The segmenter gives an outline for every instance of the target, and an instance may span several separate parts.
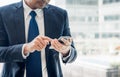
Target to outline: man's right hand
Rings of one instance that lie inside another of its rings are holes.
[[[29,53],[31,53],[35,51],[35,50],[40,51],[46,47],[49,43],[49,41],[53,40],[52,39],[48,37],[44,36],[39,36],[41,35],[38,36],[33,40],[29,43],[24,44],[24,51],[23,51],[25,56],[26,55]]]

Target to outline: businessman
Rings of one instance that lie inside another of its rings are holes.
[[[63,77],[61,68],[60,64],[59,55],[60,53],[63,63],[69,63],[73,62],[76,58],[77,53],[74,47],[73,42],[63,39],[63,44],[58,41],[59,36],[71,36],[69,26],[67,13],[65,10],[52,5],[48,4],[50,0],[23,0],[20,2],[1,7],[0,8],[0,62],[4,62],[4,65],[2,73],[2,77]],[[52,49],[49,48],[52,47]]]

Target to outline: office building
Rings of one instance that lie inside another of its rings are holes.
[[[116,38],[120,38],[120,9],[119,11],[120,7],[120,0],[99,0],[99,21],[100,23],[99,24],[101,28],[101,37],[104,38],[111,38],[115,37]]]
[[[82,38],[94,38],[95,36],[94,34],[98,33],[99,29],[98,31],[98,23],[99,25],[98,21],[99,17],[98,19],[98,0],[66,0],[66,7],[69,13],[70,23],[71,30],[74,34],[75,36],[77,32],[78,34],[79,32],[79,36]]]

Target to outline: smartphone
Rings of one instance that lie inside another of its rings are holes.
[[[61,44],[65,45],[71,45],[72,39],[70,36],[62,36],[58,38],[58,40]],[[70,43],[66,44],[62,41],[64,39],[70,41],[68,42]],[[53,49],[52,45],[51,47],[50,45],[49,49]]]
[[[69,36],[62,36],[58,38],[58,41],[62,44],[66,45],[63,41],[63,39],[68,41],[69,43],[70,44],[71,44],[72,38]]]

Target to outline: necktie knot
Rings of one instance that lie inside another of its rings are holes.
[[[35,11],[31,11],[30,13],[31,17],[35,18],[36,14],[36,12]]]

